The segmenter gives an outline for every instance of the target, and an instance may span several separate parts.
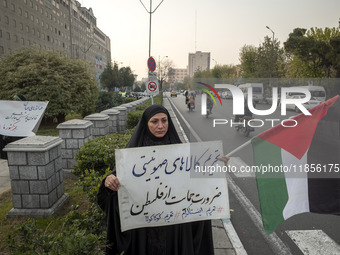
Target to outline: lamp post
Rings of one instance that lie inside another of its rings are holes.
[[[150,0],[150,7],[149,11],[145,6],[144,3],[140,0],[141,3],[145,9],[148,13],[150,17],[149,20],[149,57],[151,57],[151,21],[152,15],[158,8],[164,0],[162,0],[154,10],[152,10],[152,0]]]
[[[215,66],[217,66],[217,61],[215,59],[211,59],[215,62]]]
[[[270,30],[273,34],[273,43],[274,41],[274,34],[275,34],[273,30],[269,28],[271,27],[267,26],[265,27]]]
[[[274,57],[274,39],[275,39],[274,35],[275,35],[273,30],[269,28],[271,27],[267,26],[265,27],[270,30],[273,34],[272,45],[272,57]],[[272,75],[274,63],[275,59],[272,59],[272,63],[270,67],[270,78],[271,78],[272,78]],[[269,86],[271,87],[271,80],[272,79],[270,79]]]

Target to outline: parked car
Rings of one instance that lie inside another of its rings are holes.
[[[303,104],[303,105],[307,110],[312,108],[320,104],[322,102],[312,97],[309,101]],[[299,108],[295,107],[297,106],[293,104],[287,104],[286,107],[286,109],[295,110],[293,111],[300,112]],[[301,99],[305,97],[304,95],[296,95],[290,98],[294,99]]]
[[[170,96],[172,97],[174,97],[172,96],[177,97],[177,92],[175,91],[171,91]]]

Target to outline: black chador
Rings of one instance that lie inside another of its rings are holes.
[[[151,227],[134,229],[121,232],[117,192],[109,189],[104,186],[104,180],[101,185],[97,196],[99,206],[106,212],[107,220],[107,233],[106,254],[114,255],[121,254],[124,250],[124,255],[204,255],[214,254],[213,245],[211,221],[209,220],[158,227]],[[126,148],[148,146],[152,146],[181,143],[168,111],[163,106],[157,105],[152,105],[147,108],[143,114]],[[155,137],[149,130],[147,124],[150,118],[158,113],[165,113],[168,117],[168,131],[164,137],[160,138]]]

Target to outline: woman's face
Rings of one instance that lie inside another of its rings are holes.
[[[168,130],[168,118],[166,114],[164,113],[157,113],[149,119],[148,123],[148,127],[150,131],[155,137],[160,138],[164,137]]]

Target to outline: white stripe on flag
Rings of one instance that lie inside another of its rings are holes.
[[[284,209],[283,214],[284,219],[287,219],[292,216],[301,213],[305,212],[309,212],[308,186],[308,175],[304,171],[300,174],[300,166],[304,166],[307,162],[307,156],[308,150],[305,154],[300,160],[285,150],[281,149],[282,163],[287,169],[290,169],[290,172],[286,172],[285,174],[287,189],[288,194],[289,198],[287,203]]]

